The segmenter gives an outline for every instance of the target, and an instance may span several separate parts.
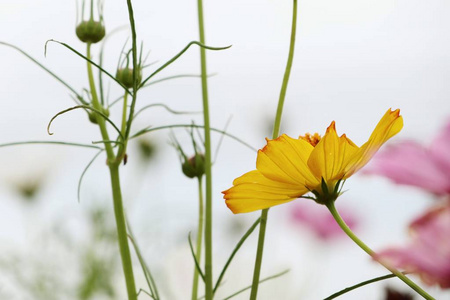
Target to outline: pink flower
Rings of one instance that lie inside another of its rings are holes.
[[[446,195],[450,194],[450,122],[444,129],[435,139],[429,147],[425,147],[413,141],[405,141],[394,146],[388,147],[384,151],[379,153],[374,157],[373,162],[364,172],[371,174],[376,174],[384,176],[399,184],[403,184],[415,186],[438,195]]]
[[[300,201],[292,204],[291,215],[291,219],[295,224],[299,224],[309,229],[319,238],[323,240],[329,240],[332,238],[339,236],[345,236],[345,234],[336,222],[326,207],[322,205],[318,205],[312,201]],[[344,208],[340,212],[347,225],[353,228],[356,223],[355,218],[348,213]]]
[[[397,248],[391,248],[378,253],[376,258],[394,266],[403,269],[408,272],[417,273],[426,284],[431,285],[437,284],[442,288],[450,288],[450,199],[444,202],[444,204],[435,207],[413,222],[410,226],[410,230],[412,237],[412,241],[407,247]]]

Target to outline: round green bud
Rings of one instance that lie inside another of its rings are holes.
[[[199,178],[204,175],[205,171],[205,167],[204,164],[205,158],[203,154],[196,154],[196,155],[192,157],[185,161],[182,165],[182,170],[185,175],[190,178],[198,177]]]
[[[147,161],[151,159],[154,155],[156,151],[156,146],[151,140],[145,139],[139,139],[138,142],[138,146],[139,154],[140,152],[142,158]]]
[[[93,112],[90,112],[88,113],[89,121],[94,124],[98,124],[97,119],[97,113]]]
[[[89,21],[84,21],[79,24],[76,28],[76,34],[77,36],[82,42],[87,43],[96,43],[102,40],[105,36],[105,28],[101,21],[87,20]]]
[[[133,69],[131,68],[122,68],[117,70],[116,75],[116,79],[127,88],[129,88],[129,89],[133,87]],[[142,80],[142,73],[139,67],[139,71],[137,73],[137,80],[138,86],[141,82]]]
[[[98,124],[97,119],[97,117],[98,113],[94,111],[89,111],[88,114],[89,119],[91,123],[96,124]],[[109,114],[109,109],[105,108],[102,108],[102,111],[105,116],[109,117],[110,113]]]

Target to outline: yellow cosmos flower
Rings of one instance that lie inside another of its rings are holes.
[[[356,145],[344,134],[338,138],[335,128],[335,122],[333,121],[322,138],[318,134],[301,136],[297,140],[284,134],[273,140],[266,139],[268,144],[257,153],[256,170],[251,171],[234,180],[233,187],[223,192],[227,205],[233,213],[245,213],[268,208],[277,205],[289,202],[300,197],[313,199],[317,202],[323,204],[333,201],[339,196],[343,181],[351,176],[365,165],[385,142],[400,131],[403,126],[403,120],[398,109],[393,112],[390,108],[378,123],[367,142],[360,147]],[[303,196],[309,192],[315,197]]]

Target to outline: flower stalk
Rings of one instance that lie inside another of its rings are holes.
[[[200,263],[201,261],[203,233],[204,213],[203,186],[202,181],[202,177],[198,177],[198,181],[199,203],[199,210],[197,235],[196,250],[196,260]],[[194,273],[193,286],[192,291],[192,295],[191,300],[198,300],[198,291],[199,273],[196,267]]]
[[[343,231],[364,251],[369,255],[374,258],[375,252],[360,240],[352,231],[341,217],[336,209],[333,201],[329,201],[326,205],[332,215]],[[396,269],[378,260],[378,262],[410,287],[425,299],[430,300],[434,300],[434,298],[427,293],[404,274]]]
[[[137,296],[130,251],[128,242],[126,225],[120,183],[119,170],[119,166],[121,162],[117,160],[111,145],[109,142],[104,144],[107,155],[107,162],[110,172],[114,208],[118,238],[119,247],[125,279],[128,297],[128,300],[137,300]],[[100,112],[103,108],[99,101],[95,85],[91,64],[88,60],[87,65],[88,79],[92,97],[92,106]],[[96,118],[103,140],[108,141],[110,140],[104,118],[96,113]],[[87,58],[91,60],[91,43],[87,43]]]
[[[211,156],[211,147],[209,107],[207,74],[206,57],[206,49],[200,46],[201,74],[202,95],[203,103],[204,130],[205,162],[204,160],[205,171],[206,195],[205,208],[205,277],[205,300],[213,300],[213,289],[212,246],[212,179]],[[205,44],[204,20],[203,13],[203,0],[198,0],[197,4],[198,8],[199,38],[201,44]]]
[[[274,139],[278,137],[280,129],[282,115],[286,93],[292,67],[294,54],[297,22],[297,0],[293,0],[293,9],[291,33],[289,51],[288,58],[283,80],[278,103],[274,125],[272,138]],[[265,234],[268,216],[268,209],[263,209],[261,213],[261,218],[257,250],[254,269],[250,300],[256,300],[258,290],[261,266],[262,262]]]

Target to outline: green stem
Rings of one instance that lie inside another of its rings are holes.
[[[204,129],[205,147],[205,169],[206,191],[205,216],[205,300],[213,300],[213,290],[212,247],[212,179],[211,156],[211,148],[209,107],[207,78],[206,55],[206,50],[202,47],[200,48],[201,70],[202,96],[203,100]],[[205,45],[205,39],[203,11],[203,4],[202,0],[198,0],[198,11],[199,33],[200,43]]]
[[[202,177],[198,178],[199,201],[199,209],[198,224],[197,237],[196,254],[196,258],[199,264],[201,261],[202,243],[203,231],[204,215],[203,192],[202,181]],[[194,273],[193,286],[192,291],[192,295],[191,299],[193,300],[197,300],[198,296],[198,289],[199,273],[197,269],[198,268],[195,268]]]
[[[91,63],[87,60],[87,65],[88,79],[91,93],[92,97],[92,103],[93,107],[99,111],[104,111],[98,99]],[[98,124],[100,128],[101,134],[103,140],[110,140],[108,132],[106,126],[105,119],[101,116],[97,114],[95,116]],[[114,153],[110,144],[105,144],[105,149],[107,154],[108,160],[113,159],[114,157]],[[87,47],[86,55],[89,60],[91,60],[91,44],[88,42]]]
[[[274,139],[278,137],[280,129],[281,120],[284,104],[288,84],[292,66],[294,54],[297,22],[297,0],[293,0],[293,10],[290,43],[288,58],[280,93],[272,137]],[[261,266],[262,262],[264,244],[268,213],[268,209],[263,209],[261,213],[261,219],[258,242],[257,251],[255,262],[250,300],[256,300],[257,296]]]
[[[125,276],[127,292],[128,296],[128,300],[137,300],[133,269],[132,264],[130,251],[128,242],[127,233],[124,210],[123,207],[119,173],[119,164],[115,163],[109,166],[113,194],[114,210],[116,222],[117,229],[120,254],[122,259],[122,263],[123,271]]]
[[[121,133],[123,138],[123,142],[119,147],[117,151],[116,161],[119,163],[125,158],[127,146],[128,138],[126,137],[127,125],[127,120],[128,98],[128,94],[129,93],[125,92],[123,99],[122,124],[121,122]]]
[[[92,0],[91,0],[90,11],[90,21],[94,20],[93,19],[93,14],[94,8],[93,10],[94,3],[93,5],[94,1]]]
[[[120,186],[119,169],[120,162],[116,162],[116,159],[111,144],[105,143],[105,148],[107,155],[107,163],[109,167],[111,180],[113,199],[119,246],[126,285],[128,296],[128,300],[137,300],[137,297],[133,272],[131,257],[128,243],[125,219],[122,201],[122,195]],[[91,63],[87,61],[88,78],[92,97],[92,106],[96,109],[102,112],[103,108],[99,102],[95,85]],[[103,140],[107,141],[110,140],[107,130],[105,121],[103,117],[96,115],[97,122],[99,126]],[[89,42],[87,45],[87,58],[91,61],[91,55],[90,51],[91,45]]]
[[[128,93],[125,93],[123,99],[123,104],[122,119],[121,132],[124,137],[125,137],[126,126],[127,120],[127,110],[128,106],[127,105]]]
[[[289,52],[288,59],[281,88],[279,98],[273,132],[273,139],[277,138],[279,134],[281,121],[282,112],[283,110],[286,93],[291,71],[293,61],[295,44],[296,33],[297,21],[297,0],[293,0],[293,11],[291,32]]]
[[[261,213],[260,226],[258,241],[257,251],[256,256],[254,269],[252,285],[250,299],[252,300],[256,300],[260,279],[259,281],[262,261],[263,252],[265,236],[265,232],[267,223],[268,215],[268,209],[263,209]]]
[[[409,286],[425,299],[430,300],[434,300],[434,298],[427,293],[405,275],[401,272],[394,268],[378,260],[376,260],[374,256],[375,252],[372,250],[357,237],[351,230],[345,222],[341,217],[335,207],[334,202],[335,201],[331,201],[326,205],[332,215],[338,224],[345,233],[363,250],[388,270],[395,275]]]
[[[126,141],[128,139],[131,128],[131,125],[134,117],[135,103],[136,105],[138,87],[138,83],[137,81],[139,69],[138,70],[137,51],[137,37],[134,18],[134,14],[132,5],[131,0],[127,0],[127,4],[129,15],[131,34],[132,32],[132,52],[133,74],[133,89],[132,98],[126,129],[124,137]],[[126,148],[124,148],[122,154],[126,152]]]

